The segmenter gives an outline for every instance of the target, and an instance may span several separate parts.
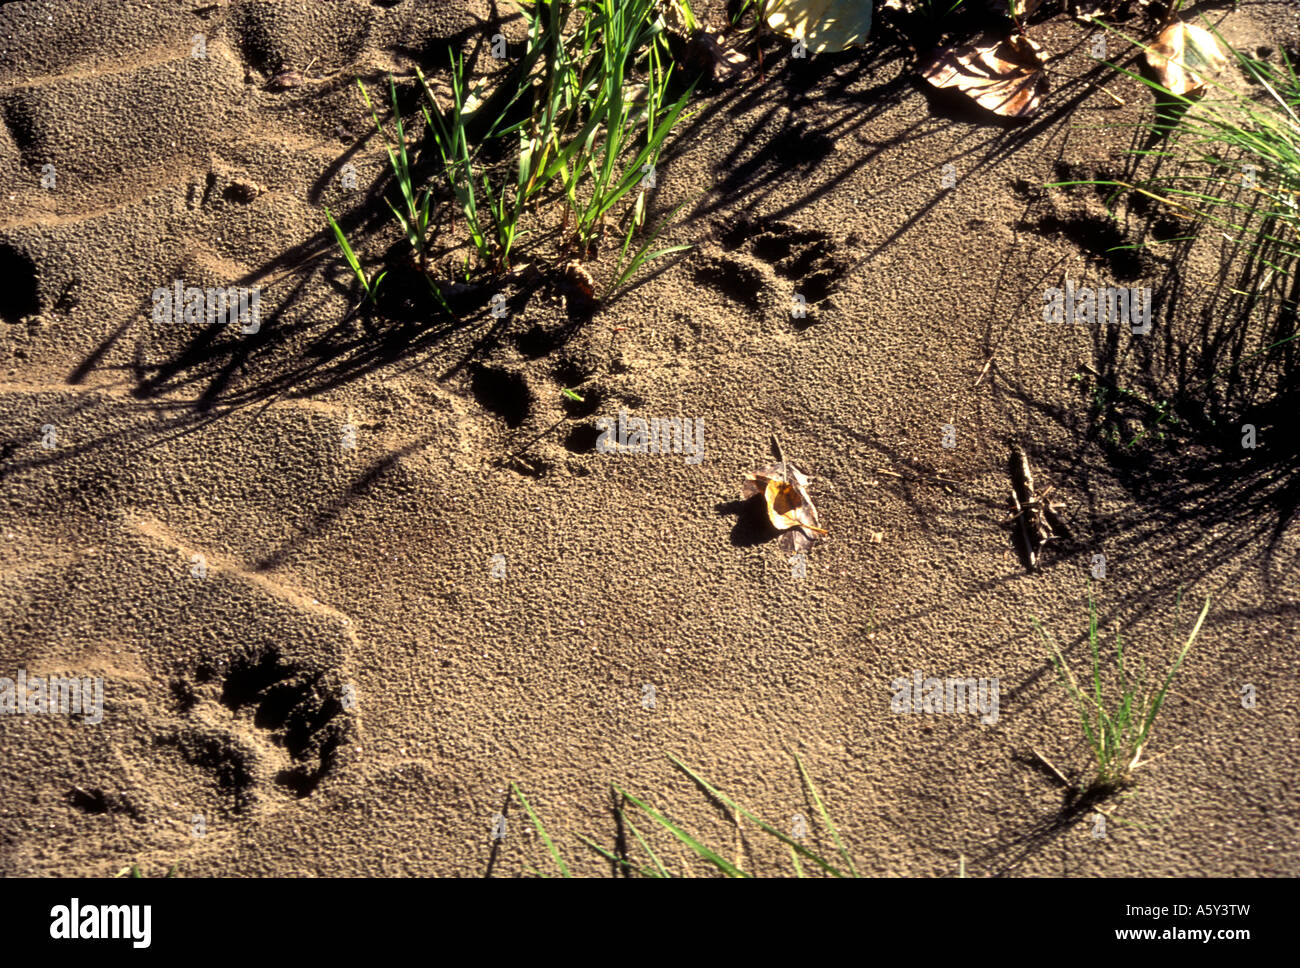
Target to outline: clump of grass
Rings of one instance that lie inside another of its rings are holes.
[[[142,871],[138,863],[133,863],[127,867],[121,869],[115,876],[117,878],[125,878],[140,879],[146,876]],[[167,878],[172,878],[176,875],[179,864],[173,864],[162,877]]]
[[[836,847],[837,858],[833,862],[766,822],[713,786],[671,752],[667,757],[709,795],[724,805],[738,818],[742,816],[787,847],[796,876],[804,878],[804,863],[809,862],[824,873],[833,877],[858,876],[856,867],[801,760],[796,754],[795,759],[803,783]],[[614,785],[614,792],[624,803],[632,805],[650,823],[727,877],[746,878],[754,876],[696,837],[675,821],[637,797]],[[579,835],[580,840],[607,860],[629,871],[645,877],[664,878],[673,876],[629,811],[619,806],[617,814],[648,859],[649,864],[634,863],[585,836]],[[572,876],[554,842],[518,787],[511,784],[563,877]]]
[[[1130,678],[1121,637],[1116,633],[1116,669],[1118,680],[1118,696],[1109,696],[1103,685],[1103,668],[1096,605],[1089,593],[1089,641],[1092,674],[1091,689],[1085,690],[1066,663],[1050,635],[1035,618],[1033,623],[1047,642],[1053,661],[1070,696],[1076,705],[1085,737],[1093,754],[1095,773],[1090,789],[1096,792],[1106,792],[1132,785],[1134,772],[1146,762],[1142,757],[1150,741],[1153,727],[1173,680],[1198,634],[1210,608],[1208,597],[1185,643],[1177,654],[1158,689],[1142,691],[1146,668],[1140,666],[1138,676]]]
[[[390,74],[389,81],[391,106],[396,133],[396,139],[390,139],[376,112],[364,83],[358,79],[357,83],[378,132],[385,141],[385,148],[401,195],[404,210],[400,210],[389,201],[385,200],[407,236],[422,272],[427,271],[428,265],[427,240],[432,193],[428,187],[417,188],[413,180],[410,158],[407,151],[406,134],[398,103],[395,82]]]
[[[472,147],[467,128],[467,83],[463,57],[452,55],[452,103],[446,118],[439,110],[422,72],[417,69],[417,76],[425,95],[422,111],[442,160],[447,183],[463,216],[472,242],[482,263],[497,274],[509,268],[511,252],[519,232],[519,220],[528,197],[522,183],[528,165],[522,158],[519,168],[521,182],[512,193],[505,184],[494,188],[491,177],[477,162],[482,143]],[[483,142],[497,137],[505,113],[518,97],[518,93],[492,123]],[[477,100],[480,92],[472,92],[471,96]]]
[[[654,13],[655,0],[599,0],[590,5],[588,17],[583,26],[581,46],[586,62],[570,60],[565,63],[579,75],[567,78],[586,122],[543,168],[542,179],[559,176],[573,218],[576,247],[580,257],[587,257],[612,208],[638,189],[650,186],[666,137],[679,118],[691,94],[690,88],[671,104],[666,98],[673,70],[668,62],[663,23]],[[629,223],[638,228],[645,219],[645,191],[636,192]],[[645,61],[645,84],[634,86],[628,84],[635,62]],[[601,42],[591,50],[596,37]]]
[[[1150,123],[1153,131],[1168,132],[1168,144],[1146,153],[1173,163],[1133,186],[1116,183],[1117,188],[1137,191],[1177,211],[1192,214],[1220,228],[1257,250],[1270,249],[1273,255],[1265,261],[1262,283],[1273,273],[1289,274],[1300,254],[1300,118],[1295,110],[1300,103],[1300,76],[1284,50],[1280,52],[1281,63],[1277,65],[1246,55],[1215,34],[1242,70],[1263,92],[1262,96],[1235,91],[1221,83],[1211,82],[1211,94],[1203,98],[1176,95],[1152,79],[1133,74],[1182,112],[1176,124],[1169,128],[1164,117]]]
[[[558,205],[562,214],[556,258],[592,259],[613,225],[622,248],[602,299],[623,286],[647,263],[689,246],[654,247],[658,237],[679,208],[647,232],[648,197],[669,134],[681,119],[694,86],[670,99],[674,76],[664,24],[654,0],[518,0],[529,26],[524,55],[504,74],[471,87],[463,57],[451,56],[451,105],[441,108],[420,70],[415,71],[425,98],[420,108],[436,153],[437,181],[444,183],[461,215],[482,269],[495,276],[509,270],[527,215],[538,216],[544,203]],[[434,183],[417,184],[398,105],[394,78],[388,77],[396,138],[388,135],[362,82],[357,83],[384,143],[400,194],[399,204],[387,203],[408,237],[420,271],[430,278],[428,235]],[[338,244],[367,296],[373,300],[373,282],[362,272],[345,236],[327,213]],[[518,119],[519,106],[527,106],[526,116]]]
[[[674,102],[667,99],[673,76],[665,30],[654,0],[585,0],[574,4],[554,0],[521,0],[529,21],[530,49],[541,51],[540,85],[535,96],[536,110],[520,141],[520,192],[528,201],[554,183],[565,203],[564,223],[565,245],[583,259],[590,258],[616,206],[628,199],[632,203],[624,214],[629,234],[643,228],[646,216],[646,196],[669,133],[678,122],[694,89],[692,84]],[[688,4],[681,5],[687,24],[695,23]],[[676,248],[634,260],[637,266]],[[632,82],[637,73],[644,75],[644,83]],[[577,21],[573,30],[565,33],[570,20]],[[635,253],[644,256],[646,245]]]
[[[1132,151],[1138,171],[1125,178],[1104,178],[1054,182],[1046,187],[1088,186],[1108,191],[1108,208],[1127,195],[1155,203],[1173,217],[1212,228],[1240,250],[1238,281],[1232,292],[1243,299],[1243,324],[1259,309],[1268,315],[1255,327],[1238,326],[1229,346],[1214,349],[1217,356],[1204,364],[1208,381],[1226,377],[1228,387],[1249,386],[1264,394],[1283,392],[1296,367],[1296,323],[1300,285],[1295,272],[1300,255],[1300,74],[1284,50],[1279,52],[1280,63],[1270,63],[1231,47],[1209,23],[1205,24],[1250,84],[1250,90],[1241,91],[1210,77],[1204,90],[1188,95],[1177,95],[1151,77],[1116,65],[1110,66],[1148,87],[1158,100],[1155,115],[1138,126],[1146,135],[1146,145]],[[1140,42],[1111,27],[1106,28],[1138,47]],[[1184,236],[1167,242],[1187,242]]]
[[[327,205],[325,210],[328,223],[334,233],[336,241],[367,299],[373,303],[377,294],[378,287],[387,273],[386,269],[371,277],[366,273],[345,234],[332,215]]]
[[[395,83],[389,76],[390,98],[397,138],[390,138],[379,118],[364,83],[358,79],[357,83],[378,132],[383,139],[394,177],[400,190],[402,206],[401,211],[386,198],[386,203],[400,224],[413,250],[413,258],[421,274],[426,280],[434,297],[444,310],[451,310],[430,274],[427,244],[432,193],[427,187],[421,189],[416,186],[406,142],[406,134],[399,109]],[[346,236],[327,208],[326,218],[345,259],[369,300],[374,303],[378,286],[388,271],[377,273],[373,279],[367,276]]]

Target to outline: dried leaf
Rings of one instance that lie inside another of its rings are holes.
[[[1159,83],[1175,95],[1184,96],[1195,94],[1204,88],[1209,78],[1223,69],[1228,61],[1211,32],[1201,27],[1177,21],[1164,28],[1150,47],[1146,48],[1145,56]]]
[[[785,481],[777,480],[767,480],[764,497],[767,505],[769,519],[777,530],[783,530],[802,525],[815,525],[814,517],[810,510],[802,489]]]
[[[807,490],[809,479],[794,463],[779,464],[766,466],[747,476],[742,488],[742,496],[747,499],[759,494],[763,494],[769,522],[775,530],[782,532],[780,545],[787,553],[794,554],[808,549],[814,542],[827,533],[821,526],[818,513]]]
[[[1092,21],[1101,16],[1111,13],[1118,4],[1115,0],[1074,0],[1071,6],[1071,11],[1074,16],[1087,22]]]
[[[803,41],[809,53],[836,52],[865,42],[872,26],[873,0],[771,0],[768,5],[767,22],[771,29],[793,39]]]
[[[1070,13],[1075,17],[1086,22],[1094,22],[1103,17],[1108,17],[1117,13],[1118,9],[1127,3],[1132,3],[1134,0],[1071,0],[1069,7]],[[1163,16],[1170,6],[1169,0],[1136,0],[1136,4],[1143,8],[1156,7],[1159,15]]]
[[[574,307],[585,310],[593,309],[599,302],[595,289],[595,282],[591,275],[579,261],[571,260],[560,267],[558,282],[560,289]]]
[[[669,31],[683,38],[689,37],[698,27],[698,23],[690,7],[689,2],[684,3],[679,0],[666,0],[660,7],[664,25]]]
[[[1049,88],[1040,46],[1025,36],[1017,34],[1001,40],[986,34],[974,44],[935,52],[921,70],[922,76],[938,89],[954,88],[969,96],[986,109],[1004,117],[1027,118],[1038,111],[1042,96]]]
[[[272,77],[267,83],[267,87],[272,90],[284,90],[300,86],[303,82],[303,78],[300,72],[290,69],[281,72]]]
[[[749,59],[742,53],[733,47],[729,39],[723,37],[716,31],[704,29],[687,44],[685,59],[688,67],[695,72],[707,74],[710,79],[725,80],[739,75],[749,63]]]

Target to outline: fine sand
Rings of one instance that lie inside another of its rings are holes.
[[[509,784],[518,783],[578,874],[612,873],[578,833],[614,849],[623,839],[610,784],[644,798],[756,873],[791,874],[786,850],[747,822],[740,827],[665,757],[674,752],[719,788],[783,830],[808,817],[810,846],[833,849],[794,765],[800,756],[863,874],[970,876],[1300,875],[1296,770],[1300,754],[1300,611],[1294,451],[1285,421],[1261,422],[1256,452],[1178,439],[1117,454],[1088,410],[1096,379],[1174,392],[1187,361],[1205,349],[1221,248],[1203,239],[1175,263],[1162,249],[1110,251],[1146,229],[1108,221],[1101,195],[1042,186],[1120,170],[1151,95],[1089,57],[1090,28],[1058,14],[1029,28],[1055,59],[1043,111],[1027,124],[1006,124],[917,80],[914,53],[882,25],[869,48],[797,61],[771,40],[763,70],[701,88],[657,176],[653,212],[685,204],[666,237],[694,248],[655,263],[596,313],[577,313],[556,284],[504,280],[505,315],[493,316],[490,287],[469,291],[454,325],[424,305],[348,319],[356,289],[324,222],[327,204],[369,260],[406,245],[383,204],[388,163],[353,79],[381,93],[391,70],[408,93],[416,65],[442,85],[449,50],[463,50],[490,73],[490,36],[523,37],[510,5],[469,2],[37,0],[0,8],[0,675],[103,677],[105,710],[98,726],[52,715],[0,715],[0,873],[105,876],[137,862],[147,875],[522,875],[551,864]],[[1088,752],[1033,617],[1085,672],[1088,586],[1095,554],[1107,559],[1094,590],[1107,648],[1119,629],[1131,661],[1162,672],[1209,594],[1213,608],[1172,689],[1134,794],[1106,802],[1105,836],[1045,764],[1086,779]],[[745,474],[771,462],[771,437],[805,470],[828,537],[792,565],[740,496]],[[1062,506],[1071,531],[1028,570],[1007,527],[1008,448],[1018,442]],[[1043,291],[1075,285],[1153,287],[1153,332],[1045,323]],[[702,419],[703,458],[598,453],[596,419],[619,414]],[[185,284],[260,288],[260,329],[153,320],[153,291]],[[894,714],[891,682],[921,675],[999,680],[998,716]],[[1296,4],[1190,4],[1248,50],[1300,47]],[[670,870],[706,872],[681,846],[652,833]],[[460,245],[464,232],[448,206],[437,213],[439,245]],[[1109,424],[1135,437],[1151,411],[1131,406]],[[721,4],[695,4],[707,21],[722,20]]]

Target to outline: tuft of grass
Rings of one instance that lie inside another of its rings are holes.
[[[645,218],[645,198],[668,133],[680,117],[691,94],[690,88],[674,102],[667,103],[667,92],[673,69],[667,62],[663,23],[654,14],[654,0],[602,0],[595,6],[595,28],[602,39],[598,58],[594,58],[595,83],[586,125],[569,144],[569,150],[556,159],[574,220],[579,253],[587,255],[611,208],[637,190],[630,223],[638,228]],[[646,83],[639,89],[628,87],[628,75],[644,51]],[[580,198],[577,190],[579,176],[589,175],[589,185]]]
[[[519,222],[528,196],[523,183],[527,173],[527,164],[521,157],[520,182],[512,192],[506,184],[494,187],[492,177],[477,162],[483,145],[504,134],[499,128],[507,112],[522,94],[522,87],[492,121],[485,136],[472,147],[467,127],[466,103],[469,99],[480,100],[482,91],[467,92],[464,57],[453,54],[451,60],[452,103],[446,118],[440,110],[422,72],[417,68],[417,76],[425,96],[422,112],[440,154],[447,183],[464,218],[471,240],[483,265],[498,274],[509,269],[511,252],[520,233]]]
[[[794,757],[802,781],[835,845],[838,856],[834,862],[817,853],[763,820],[716,788],[676,756],[669,752],[668,759],[710,796],[727,807],[735,817],[744,817],[787,847],[796,876],[805,877],[801,858],[833,877],[858,876],[856,867],[800,758]],[[613,791],[623,802],[632,806],[655,827],[727,877],[746,878],[754,876],[699,839],[675,821],[641,799],[614,784]],[[616,812],[649,860],[649,865],[633,863],[586,836],[577,835],[583,843],[614,864],[645,877],[664,878],[672,875],[628,811],[619,806]],[[512,786],[562,875],[571,876],[554,842],[518,787]]]
[[[127,867],[122,868],[114,877],[121,878],[128,877],[134,879],[144,878],[145,877],[138,863],[133,863]],[[168,870],[163,878],[171,878],[175,876],[178,869],[179,864],[173,864]]]
[[[1074,180],[1049,183],[1046,187],[1086,186],[1106,191],[1111,212],[1122,197],[1139,197],[1157,205],[1176,218],[1209,227],[1240,249],[1240,273],[1234,293],[1245,298],[1248,313],[1257,305],[1273,314],[1252,337],[1254,352],[1247,352],[1245,328],[1236,336],[1228,370],[1210,360],[1211,380],[1226,375],[1230,384],[1262,382],[1275,393],[1283,390],[1294,370],[1297,299],[1296,267],[1300,262],[1300,71],[1283,50],[1278,65],[1251,56],[1229,45],[1211,24],[1204,24],[1252,86],[1241,91],[1210,77],[1204,91],[1179,96],[1147,75],[1116,65],[1109,66],[1146,86],[1157,98],[1155,115],[1137,126],[1146,136],[1146,145],[1132,150],[1138,172],[1124,178]],[[1106,29],[1139,48],[1141,42],[1108,25]],[[1279,370],[1270,382],[1263,377],[1271,369]],[[1181,237],[1165,242],[1187,242]]]
[[[422,272],[428,269],[427,232],[429,224],[432,193],[428,188],[419,189],[414,184],[406,142],[406,134],[397,98],[395,81],[390,74],[389,83],[391,106],[396,135],[396,139],[391,139],[379,118],[364,83],[359,79],[357,83],[377,131],[384,140],[386,150],[402,199],[403,207],[401,211],[389,201],[385,200],[407,236]]]
[[[374,302],[378,287],[387,273],[385,269],[372,278],[367,275],[360,263],[345,234],[332,215],[327,205],[325,209],[327,219],[345,259],[369,301]]]
[[[406,133],[398,103],[395,81],[390,74],[389,81],[391,109],[397,138],[391,138],[381,122],[364,83],[358,78],[357,84],[378,133],[384,141],[386,152],[401,195],[402,211],[386,198],[385,202],[396,217],[410,243],[417,268],[426,281],[435,299],[445,312],[450,313],[450,308],[430,273],[428,245],[432,191],[428,186],[421,188],[416,186],[406,142]],[[336,238],[351,266],[356,255],[348,256],[351,248],[346,239],[331,219]],[[354,266],[354,273],[358,273],[358,267]]]
[[[1132,785],[1134,772],[1144,764],[1143,754],[1150,741],[1153,727],[1171,684],[1201,628],[1211,606],[1208,596],[1187,640],[1175,657],[1159,688],[1153,691],[1141,692],[1145,669],[1141,667],[1137,679],[1129,677],[1121,637],[1116,633],[1116,665],[1119,689],[1117,697],[1109,697],[1103,685],[1103,669],[1096,607],[1090,590],[1089,599],[1089,641],[1092,675],[1091,688],[1085,690],[1066,663],[1051,636],[1034,617],[1033,623],[1047,642],[1053,662],[1077,708],[1084,734],[1093,754],[1095,775],[1091,788],[1101,793]]]
[[[516,0],[529,27],[525,53],[505,73],[471,85],[464,57],[452,54],[450,106],[440,107],[421,71],[415,71],[424,96],[420,109],[436,155],[437,183],[443,181],[460,213],[481,267],[493,275],[506,272],[529,217],[536,218],[544,204],[563,214],[557,237],[559,259],[591,260],[611,228],[622,244],[606,295],[623,286],[647,263],[689,246],[654,247],[671,216],[646,233],[649,200],[664,147],[693,93],[693,84],[673,99],[674,71],[658,0]],[[385,199],[411,244],[415,261],[446,309],[446,303],[430,276],[428,235],[434,183],[417,184],[393,77],[388,76],[395,138],[387,132],[363,82],[356,82],[383,140],[400,196],[397,204]],[[331,215],[329,222],[346,260],[372,300],[373,287]],[[688,1],[677,0],[687,24],[696,22]],[[472,275],[468,256],[464,275]]]
[[[601,296],[602,300],[608,299],[609,295],[622,287],[647,263],[663,256],[690,249],[690,244],[674,244],[652,251],[652,247],[666,226],[673,221],[684,203],[677,205],[653,230],[646,233],[639,246],[629,257],[628,253],[637,227],[635,221],[631,221],[627,230],[614,273]]]
[[[630,199],[629,230],[634,231],[644,225],[647,194],[668,135],[681,118],[695,85],[670,102],[668,96],[673,74],[664,25],[653,0],[587,0],[576,5],[552,0],[528,0],[530,37],[537,33],[545,50],[541,89],[531,135],[526,140],[521,169],[528,168],[527,192],[530,196],[554,181],[566,203],[565,226],[571,246],[581,258],[589,258],[615,207]],[[582,12],[578,26],[566,36],[562,32],[571,12]],[[692,22],[694,18],[686,5],[682,13]],[[633,82],[636,75],[644,75],[644,83]]]
[[[1171,163],[1137,184],[1114,183],[1117,189],[1140,192],[1174,210],[1195,215],[1258,250],[1271,250],[1261,282],[1271,273],[1289,274],[1300,254],[1300,146],[1300,75],[1284,51],[1280,52],[1282,63],[1277,66],[1237,51],[1215,32],[1216,37],[1244,73],[1265,92],[1262,97],[1236,91],[1214,80],[1209,93],[1205,98],[1175,95],[1152,79],[1133,74],[1182,113],[1171,128],[1166,117],[1149,122],[1150,131],[1169,135],[1165,146],[1144,153]]]

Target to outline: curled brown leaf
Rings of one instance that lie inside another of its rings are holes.
[[[1227,64],[1227,58],[1210,32],[1199,26],[1176,21],[1164,28],[1145,52],[1145,57],[1159,83],[1175,95],[1184,96],[1194,95],[1203,89],[1210,78],[1220,72]]]
[[[1006,38],[985,35],[973,44],[937,51],[922,65],[921,75],[937,88],[957,90],[970,97],[983,107],[1001,116],[1013,118],[1028,118],[1038,111],[1043,94],[1048,90],[1048,82],[1040,46],[1024,35],[1017,34]]]
[[[820,518],[807,489],[809,478],[793,462],[766,466],[747,476],[742,488],[742,496],[747,499],[759,494],[763,495],[769,522],[774,529],[781,532],[780,545],[787,554],[794,554],[808,549],[827,532],[821,525]]]

